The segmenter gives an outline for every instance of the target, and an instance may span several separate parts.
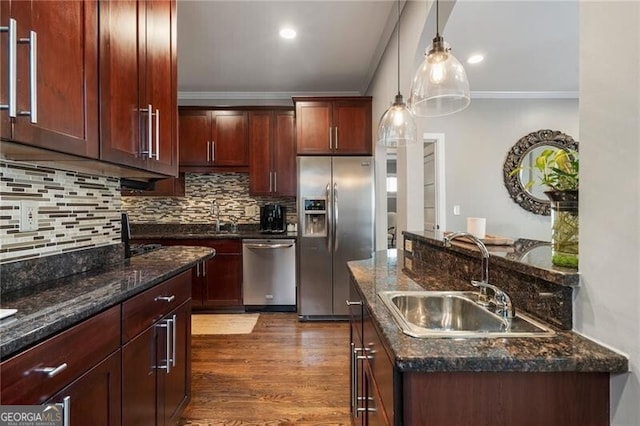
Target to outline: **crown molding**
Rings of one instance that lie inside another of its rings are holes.
[[[579,91],[471,91],[470,95],[472,99],[579,99]]]
[[[325,96],[329,97],[340,96],[359,96],[362,94],[358,91],[325,91],[313,92],[309,91],[291,92],[210,92],[185,91],[178,91],[178,100],[209,100],[213,99],[220,100],[276,100],[284,99],[291,100],[292,97],[301,96]]]

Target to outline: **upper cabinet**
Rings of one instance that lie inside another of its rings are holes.
[[[101,159],[160,173],[176,176],[178,171],[177,130],[177,72],[176,39],[176,0],[121,0],[115,1],[99,0],[100,29],[100,52],[101,152]]]
[[[0,26],[4,27],[0,35],[0,105],[0,136],[5,139],[60,152],[95,158],[99,156],[98,101],[98,8],[96,1],[4,1],[0,2]]]
[[[206,172],[218,167],[247,169],[249,161],[248,136],[248,115],[247,111],[225,110],[210,110],[195,108],[180,108],[179,119],[180,167],[182,171]]]
[[[372,155],[372,115],[371,97],[344,97],[326,98],[294,97],[296,116],[297,155]]]
[[[275,111],[253,111],[249,113],[249,146],[250,150],[249,167],[249,190],[251,195],[296,196],[296,170],[295,123],[293,111],[277,110]]]

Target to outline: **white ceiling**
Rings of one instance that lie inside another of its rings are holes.
[[[259,0],[210,1],[178,0],[178,83],[181,98],[197,92],[216,92],[220,97],[251,96],[279,93],[360,93],[366,89],[395,25],[395,2],[387,0],[323,0],[271,1]],[[453,53],[462,61],[471,53],[482,52],[487,59],[478,66],[465,65],[472,92],[533,92],[578,93],[578,0],[564,1],[505,1],[458,0],[442,33],[453,48]],[[277,33],[282,25],[292,25],[298,30],[298,38],[290,41],[281,39]]]

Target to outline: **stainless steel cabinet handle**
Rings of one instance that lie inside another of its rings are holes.
[[[357,305],[362,306],[362,301],[353,302],[348,300],[346,300],[346,305],[349,306]]]
[[[69,426],[70,424],[70,403],[71,397],[67,396],[63,398],[63,426]]]
[[[211,154],[211,141],[207,141],[207,162],[210,162]]]
[[[44,373],[45,374],[50,378],[54,377],[64,370],[68,367],[67,363],[63,363],[56,367],[46,367],[35,369],[35,371]]]
[[[156,301],[160,301],[171,302],[175,299],[175,295],[170,295],[172,296],[158,296],[153,300]]]
[[[333,128],[331,127],[329,127],[329,147],[331,151],[333,148]]]
[[[288,248],[293,247],[293,244],[244,244],[244,246],[250,249],[273,249]]]
[[[351,409],[353,413],[357,413],[356,409],[357,393],[357,377],[355,361],[355,346],[353,342],[351,342],[351,374]]]
[[[160,113],[159,109],[156,109],[155,116],[156,123],[155,126],[155,148],[156,150],[155,155],[155,159],[159,161],[160,160],[159,153],[159,136],[160,124],[159,126],[160,120]]]
[[[273,183],[272,176],[272,172],[269,172],[269,192],[272,192]]]
[[[202,276],[205,277],[206,277],[206,261],[203,261],[202,264]]]
[[[196,266],[196,277],[200,277],[200,263],[197,263]]]
[[[17,86],[17,24],[15,19],[11,18],[9,20],[8,26],[4,27],[0,27],[0,32],[8,32],[8,65],[9,69],[8,82],[9,87],[8,94],[9,94],[7,104],[0,105],[0,109],[7,109],[9,113],[9,117],[16,118]]]
[[[274,171],[273,173],[274,179],[273,178],[274,183],[274,187],[273,192],[277,192],[277,172]]]
[[[31,123],[37,123],[37,49],[37,33],[31,30],[29,38],[19,39],[18,43],[30,45],[29,57],[30,67],[30,111],[21,111],[18,115],[29,115]]]
[[[172,318],[173,331],[172,338],[172,355],[171,360],[173,368],[174,367],[176,367],[176,344],[177,322],[177,316],[175,313]]]
[[[148,132],[147,137],[148,151],[148,158],[153,158],[153,149],[152,141],[153,123],[152,121],[153,117],[153,112],[152,105],[148,103]]]
[[[212,148],[211,151],[211,162],[215,162],[215,141],[214,139],[211,143]]]
[[[335,149],[338,150],[339,148],[338,128],[338,126],[335,126]]]

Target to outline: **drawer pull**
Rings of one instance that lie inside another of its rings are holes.
[[[175,296],[173,295],[171,296],[158,296],[153,300],[158,301],[164,301],[169,303],[173,301],[175,298]]]
[[[354,302],[347,300],[346,301],[346,305],[349,306],[360,305],[360,306],[362,305],[362,301],[358,301]]]
[[[47,367],[35,369],[35,371],[44,373],[45,374],[50,378],[54,377],[67,368],[67,363],[64,363],[56,367]]]

